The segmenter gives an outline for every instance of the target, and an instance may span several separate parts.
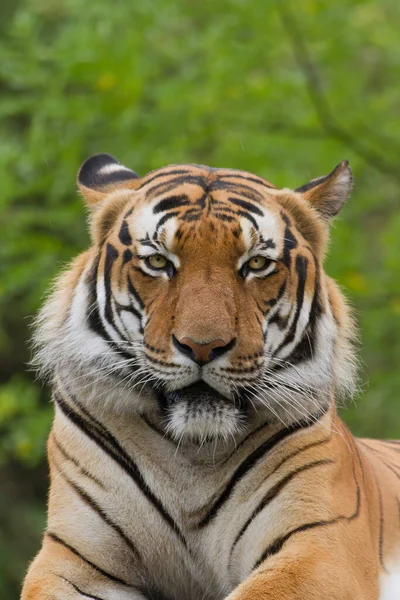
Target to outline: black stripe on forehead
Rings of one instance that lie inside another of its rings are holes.
[[[232,203],[236,205],[241,207],[241,208],[251,212],[260,216],[264,216],[264,214],[262,210],[257,206],[247,201],[238,198],[230,197],[227,199]]]
[[[240,210],[237,214],[245,218],[251,222],[254,228],[258,231],[259,229],[259,227],[255,219],[252,215],[245,211]]]
[[[222,178],[220,179],[216,179],[209,187],[209,191],[211,192],[220,190],[230,192],[248,199],[258,203],[262,203],[265,199],[263,195],[257,190],[250,186],[233,182],[227,181]]]
[[[203,176],[185,175],[180,177],[176,177],[171,180],[165,181],[155,185],[146,191],[146,199],[152,200],[156,194],[166,193],[179,186],[179,185],[186,184],[196,185],[200,187],[205,191],[207,190],[207,179]]]
[[[245,175],[240,173],[230,173],[228,174],[224,173],[222,177],[223,179],[228,178],[241,179],[245,181],[247,181],[251,183],[255,183],[259,185],[261,185],[269,189],[277,189],[271,184],[267,183],[267,181],[257,177]]]
[[[170,219],[178,215],[180,213],[177,211],[172,211],[163,215],[163,217],[158,221],[154,235],[156,237],[160,228]]]
[[[235,218],[224,212],[216,212],[212,215],[216,218],[221,221],[232,222],[236,221],[235,220]]]
[[[154,214],[172,209],[174,209],[185,206],[190,206],[190,201],[186,193],[181,195],[173,195],[162,199],[154,206],[153,211]]]
[[[137,189],[141,189],[145,187],[154,181],[160,178],[165,177],[176,175],[182,175],[187,174],[192,172],[191,170],[187,169],[180,169],[176,168],[178,169],[164,170],[156,173],[152,176],[146,179],[146,181]]]

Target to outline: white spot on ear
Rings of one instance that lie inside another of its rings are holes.
[[[106,165],[99,169],[98,174],[101,175],[106,175],[117,172],[127,172],[131,173],[132,171],[122,165],[113,163],[111,163]]]

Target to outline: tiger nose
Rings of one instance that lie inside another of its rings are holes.
[[[234,338],[228,343],[221,339],[213,340],[209,342],[198,342],[188,337],[184,337],[179,340],[173,335],[173,342],[176,348],[182,353],[201,366],[207,364],[226,353],[235,345],[236,339]]]

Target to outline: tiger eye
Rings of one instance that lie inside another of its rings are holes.
[[[163,269],[167,267],[168,261],[163,255],[159,254],[155,254],[151,256],[149,256],[146,260],[147,264],[154,269]]]
[[[248,261],[248,265],[250,269],[255,270],[260,270],[265,268],[269,262],[267,258],[263,256],[254,256]]]

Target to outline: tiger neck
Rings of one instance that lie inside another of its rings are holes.
[[[111,402],[104,406],[99,402],[97,406],[93,403],[91,394],[87,403],[87,393],[75,393],[62,377],[58,377],[54,386],[54,399],[57,407],[65,414],[76,414],[76,422],[84,431],[93,433],[101,438],[109,433],[116,438],[124,441],[124,445],[129,454],[135,455],[139,450],[154,455],[164,452],[179,461],[181,459],[194,465],[214,468],[226,465],[250,451],[261,442],[290,439],[292,433],[310,430],[314,424],[322,423],[329,430],[336,415],[336,405],[332,394],[330,403],[300,419],[293,419],[288,422],[283,422],[278,419],[270,419],[256,413],[249,415],[246,425],[238,434],[227,439],[217,438],[189,438],[177,440],[170,435],[165,424],[165,416],[160,409],[154,407],[149,413],[134,411],[121,413],[112,409]]]

